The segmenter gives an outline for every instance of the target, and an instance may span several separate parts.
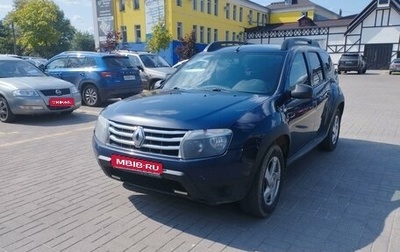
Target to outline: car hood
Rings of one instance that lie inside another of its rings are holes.
[[[39,77],[24,77],[4,78],[0,78],[0,84],[4,87],[6,87],[11,90],[20,89],[48,89],[65,88],[69,88],[73,86],[74,85],[66,81],[64,81],[60,79],[48,76],[41,76]]]
[[[159,90],[154,91],[147,91],[135,96],[131,97],[108,106],[102,113],[107,119],[119,122],[154,127],[189,129],[222,128],[228,128],[242,119],[251,111],[257,108],[269,98],[268,96],[235,92],[215,91],[185,91],[175,90],[171,91]],[[267,113],[268,110],[258,109],[263,113]]]
[[[147,68],[148,74],[156,75],[160,75],[164,77],[164,78],[168,75],[172,74],[177,69],[175,69],[171,67],[159,67],[155,68]]]

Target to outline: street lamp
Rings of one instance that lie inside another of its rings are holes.
[[[17,54],[16,45],[16,37],[15,32],[14,23],[15,22],[11,21],[11,27],[13,35],[13,40],[14,52],[15,56]]]

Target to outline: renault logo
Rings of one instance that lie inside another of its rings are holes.
[[[139,126],[137,126],[133,133],[132,137],[134,145],[136,148],[140,148],[142,145],[145,139],[145,135],[143,127]]]
[[[55,91],[55,92],[58,96],[62,95],[62,91],[58,89],[56,90]]]

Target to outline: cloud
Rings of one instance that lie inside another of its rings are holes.
[[[0,4],[0,19],[3,19],[12,9],[12,5],[10,4]]]

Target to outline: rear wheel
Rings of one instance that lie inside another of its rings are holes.
[[[2,122],[9,123],[15,121],[16,117],[12,112],[6,99],[5,98],[0,96],[0,121]]]
[[[86,86],[85,86],[82,92],[82,98],[84,103],[88,106],[99,106],[101,102],[98,92],[97,88],[93,85],[88,85]]]
[[[284,168],[285,167],[283,155],[281,148],[277,145],[272,145],[267,151],[258,165],[258,170],[253,183],[248,193],[240,202],[242,210],[252,215],[259,217],[266,217],[275,209],[281,192]]]
[[[320,147],[324,150],[331,151],[335,149],[337,145],[339,139],[340,129],[341,117],[341,113],[339,109],[337,109],[334,116],[332,123],[330,126],[328,134],[325,139],[321,142]]]

